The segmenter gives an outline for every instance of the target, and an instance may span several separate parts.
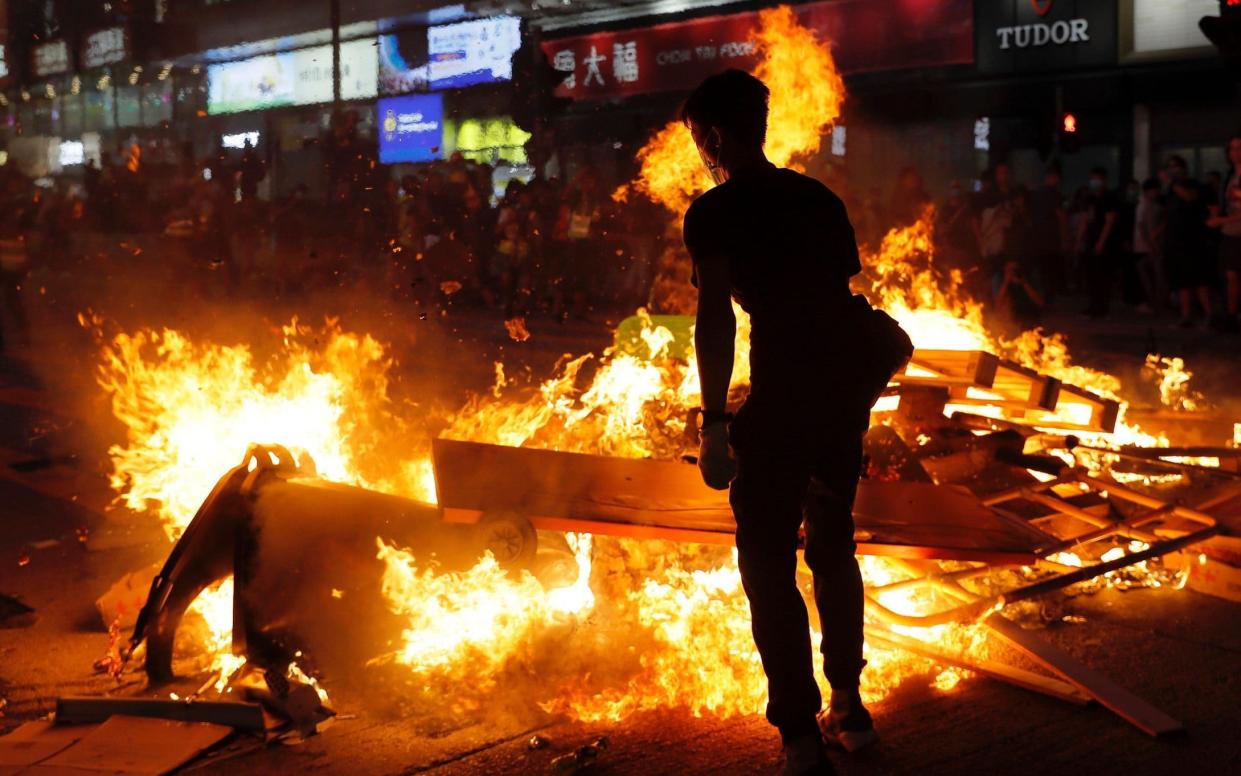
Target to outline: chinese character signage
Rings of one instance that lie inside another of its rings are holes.
[[[86,36],[83,42],[81,56],[81,60],[83,68],[93,68],[124,61],[128,55],[127,35],[123,27],[113,27],[94,32]]]
[[[63,73],[69,71],[69,51],[65,40],[59,40],[35,46],[32,51],[33,63],[33,71],[36,76],[43,77]]]
[[[713,16],[640,29],[607,32],[545,41],[540,45],[549,63],[564,75],[556,95],[581,99],[622,96],[657,91],[690,89],[710,74],[729,68],[750,69],[759,59],[754,37],[759,25],[757,11],[723,16]],[[832,0],[793,7],[800,22],[831,42],[837,64],[845,73],[966,63],[973,62],[973,3],[969,0]]]
[[[413,162],[428,161],[439,157],[443,140],[443,99],[441,93],[431,93],[381,99],[378,103],[377,114],[380,123],[379,136],[379,151],[380,161],[386,164],[401,162]]]

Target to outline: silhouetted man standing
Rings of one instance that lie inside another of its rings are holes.
[[[773,165],[764,155],[768,92],[761,80],[732,69],[707,79],[686,102],[682,115],[717,186],[697,199],[684,216],[684,239],[693,260],[699,295],[695,339],[703,399],[699,467],[708,486],[731,489],[741,579],[750,602],[754,637],[769,681],[768,720],[781,731],[788,773],[830,773],[822,738],[853,751],[875,740],[872,722],[858,695],[863,643],[863,586],[854,553],[852,510],[870,407],[892,372],[868,337],[866,325],[877,315],[860,297],[851,297],[848,282],[861,269],[853,230],[842,201],[819,181]],[[815,601],[823,627],[824,670],[833,690],[829,709],[820,715],[822,700],[814,678],[807,611],[796,583],[798,532],[805,519],[806,560],[813,573]],[[735,321],[733,299],[751,316],[751,392],[734,420],[725,411],[734,355]]]

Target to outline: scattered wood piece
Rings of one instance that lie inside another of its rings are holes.
[[[1183,724],[1132,693],[1107,677],[1082,663],[1065,651],[1045,641],[998,614],[993,614],[984,621],[991,631],[1045,668],[1052,671],[1113,712],[1151,736],[1160,737],[1184,732]]]
[[[898,648],[946,664],[966,669],[990,678],[1078,705],[1088,705],[1092,700],[1072,685],[1064,681],[992,661],[980,660],[942,649],[937,646],[875,626],[866,626],[867,640],[883,645]]]
[[[101,723],[114,715],[124,715],[190,722],[203,722],[227,726],[238,730],[260,732],[264,730],[262,710],[257,704],[217,701],[190,701],[136,698],[78,697],[57,698],[55,718],[59,724]]]

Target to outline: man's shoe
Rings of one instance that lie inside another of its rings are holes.
[[[858,698],[838,701],[835,695],[828,709],[820,712],[817,719],[824,739],[829,743],[851,753],[875,743],[878,739],[871,716]]]
[[[835,772],[824,750],[822,740],[819,736],[812,733],[796,738],[783,746],[785,761],[783,772],[785,776],[832,776]]]

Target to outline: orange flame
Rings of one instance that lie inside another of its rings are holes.
[[[789,166],[799,157],[813,154],[820,146],[824,132],[840,115],[845,95],[844,83],[827,45],[817,39],[812,31],[800,25],[790,7],[782,6],[760,12],[756,42],[760,51],[760,60],[753,73],[770,89],[769,127],[765,150],[770,160],[778,166]],[[714,184],[704,168],[688,128],[681,121],[674,121],[655,134],[637,154],[641,172],[632,185],[634,190],[678,214],[683,213],[695,197],[709,189]],[[624,200],[629,189],[623,186],[615,195]]]
[[[542,683],[548,708],[586,719],[618,719],[633,711],[673,705],[716,715],[759,713],[765,700],[765,683],[750,633],[748,608],[733,558],[720,549],[577,537],[570,538],[580,574],[572,586],[549,591],[528,574],[504,574],[490,557],[461,574],[436,575],[405,551],[379,542],[378,552],[385,561],[384,591],[390,607],[409,621],[404,640],[382,659],[406,667],[418,678],[439,676],[463,686],[491,687],[558,629],[575,629],[556,657],[569,665],[593,665],[618,642],[636,645],[630,664],[604,675],[577,674]],[[177,331],[120,334],[104,347],[100,383],[111,396],[114,414],[127,426],[127,441],[112,448],[113,485],[134,510],[151,509],[166,522],[170,538],[180,533],[213,483],[252,442],[278,442],[312,455],[324,476],[434,501],[425,449],[408,450],[413,431],[407,409],[394,406],[386,391],[390,359],[376,340],[330,327],[319,348],[307,344],[306,330],[294,324],[284,330],[285,351],[271,363],[256,363],[248,347],[197,344]],[[699,404],[695,361],[669,356],[670,333],[646,320],[641,337],[645,353],[605,352],[589,382],[584,377],[590,356],[568,361],[525,402],[507,399],[499,365],[495,392],[476,398],[449,419],[446,437],[630,457],[674,458],[683,447],[686,410]],[[900,320],[921,347],[992,350],[1043,372],[1114,397],[1121,387],[1116,378],[1072,364],[1063,338],[1030,331],[1010,343],[987,333],[979,306],[962,291],[960,276],[935,274],[929,216],[905,229],[892,231],[866,259],[869,297]],[[782,166],[817,148],[824,129],[839,116],[844,89],[827,48],[782,8],[762,12],[759,39],[763,58],[756,71],[772,90],[768,156]],[[674,123],[657,134],[641,153],[642,172],[634,187],[677,213],[709,184],[685,127]],[[868,648],[862,691],[869,701],[879,700],[903,680],[933,665],[903,653]],[[224,589],[200,599],[199,608],[211,625],[209,648],[224,656],[232,613]],[[971,627],[947,626],[917,632],[916,637],[978,650],[979,633]],[[891,609],[915,615],[932,604],[909,591],[891,591],[879,597]],[[734,380],[748,382],[748,321],[741,315]],[[901,578],[885,560],[866,558],[862,569],[870,585]],[[962,675],[956,670],[937,672],[933,685],[948,692]],[[607,648],[592,653],[591,639]]]

